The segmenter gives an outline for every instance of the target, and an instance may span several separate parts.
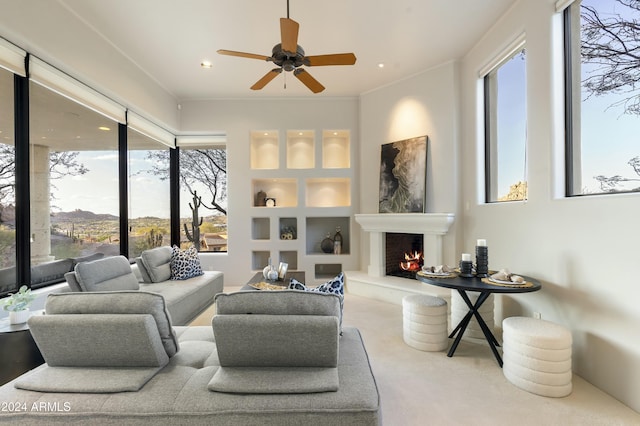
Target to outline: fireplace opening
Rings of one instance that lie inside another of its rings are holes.
[[[423,260],[424,256],[423,249],[423,234],[399,233],[385,233],[385,274],[387,275],[405,278],[415,279],[415,274],[423,265]]]

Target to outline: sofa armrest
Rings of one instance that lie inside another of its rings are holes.
[[[212,322],[220,365],[226,367],[336,367],[338,359],[339,335],[338,316],[292,315],[216,315]]]

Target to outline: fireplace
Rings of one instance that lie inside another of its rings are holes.
[[[422,236],[422,244],[423,252],[427,257],[426,262],[430,265],[443,264],[442,238],[448,231],[454,219],[454,215],[449,213],[432,213],[422,214],[416,213],[388,214],[356,214],[355,219],[370,236],[370,255],[367,275],[374,277],[382,277],[387,276],[386,265],[386,235],[393,233],[418,235]]]
[[[448,232],[454,221],[454,213],[406,213],[400,214],[387,213],[383,214],[355,214],[355,220],[369,236],[369,264],[365,271],[346,271],[349,293],[377,299],[401,305],[403,296],[414,294],[429,294],[441,297],[446,300],[450,299],[450,290],[441,287],[429,286],[415,279],[408,279],[387,275],[386,266],[386,258],[387,234],[409,234],[421,236],[424,259],[424,263],[428,265],[438,265],[444,263],[443,238]]]
[[[422,267],[424,250],[423,238],[423,234],[403,233],[395,233],[387,232],[385,235],[385,275],[400,277],[404,278],[415,279],[415,273]]]

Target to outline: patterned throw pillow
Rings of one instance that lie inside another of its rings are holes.
[[[336,277],[314,288],[313,287],[309,287],[294,278],[291,278],[288,289],[335,294],[339,296],[340,304],[340,334],[342,335],[342,315],[344,303],[344,275],[341,271]]]
[[[202,270],[197,250],[192,246],[184,250],[174,245],[172,248],[172,253],[170,262],[171,280],[183,280],[194,277],[199,276],[204,274]]]

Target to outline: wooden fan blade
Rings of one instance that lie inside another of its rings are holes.
[[[319,66],[342,65],[354,65],[356,61],[356,56],[352,53],[342,53],[340,54],[333,54],[310,56],[306,56],[303,61],[305,65],[310,66]]]
[[[266,61],[271,61],[272,59],[273,58],[267,56],[249,53],[233,51],[220,49],[216,52],[223,55],[241,57],[254,59],[258,59]]]
[[[306,86],[314,93],[318,93],[323,91],[326,88],[307,72],[303,69],[299,68],[294,71],[294,75]]]
[[[281,46],[283,50],[295,56],[297,49],[297,44],[299,28],[299,24],[295,21],[291,19],[287,18],[280,18],[281,34]]]
[[[251,87],[252,90],[259,90],[263,88],[267,84],[282,72],[282,68],[275,68],[271,70],[266,74],[252,86]]]

